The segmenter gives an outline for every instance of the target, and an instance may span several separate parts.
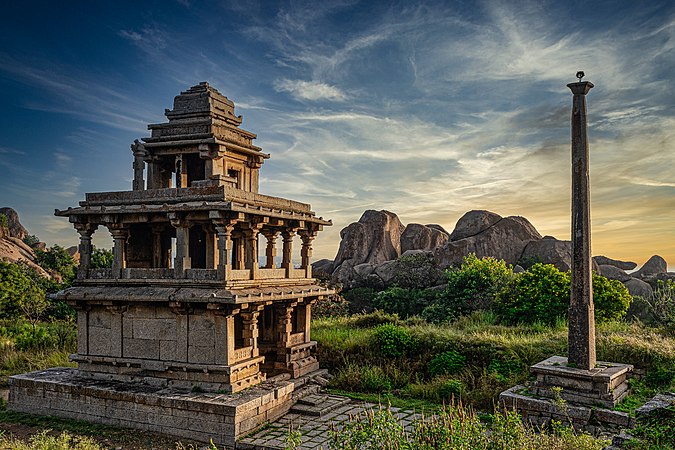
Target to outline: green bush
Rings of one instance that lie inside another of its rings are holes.
[[[505,289],[498,297],[493,306],[495,311],[505,323],[513,324],[522,322],[529,323],[539,322],[549,325],[555,324],[557,320],[567,317],[569,306],[571,281],[569,272],[562,272],[550,264],[536,263],[528,270],[517,275],[509,289]],[[632,299],[626,287],[620,282],[616,280],[611,280],[593,273],[593,292],[596,322],[605,322],[619,319],[624,317]]]
[[[397,314],[404,318],[420,314],[428,305],[433,304],[436,300],[437,295],[434,290],[426,289],[411,289],[394,286],[376,294],[372,302],[374,307],[388,313]]]
[[[415,343],[410,332],[405,328],[391,324],[378,325],[374,330],[373,335],[375,340],[376,346],[380,354],[385,357],[400,357],[410,352],[414,351]]]
[[[622,319],[626,314],[632,300],[632,298],[627,288],[620,281],[607,279],[603,276],[593,273],[592,285],[593,289],[593,299],[595,310],[595,319],[599,322],[604,322]]]
[[[648,303],[657,323],[675,332],[675,282],[671,280],[664,281],[658,280],[657,285],[652,294],[649,298],[644,300]]]
[[[48,433],[52,430],[45,430],[31,437],[28,443],[20,440],[6,436],[0,435],[0,448],[18,450],[104,450],[92,437],[76,436],[72,436],[67,432],[63,432],[58,436],[53,436]]]
[[[8,220],[6,215],[2,214],[0,214],[0,228],[3,229],[7,230],[8,228]]]
[[[428,364],[428,370],[431,376],[446,375],[455,373],[461,370],[466,365],[466,357],[454,350],[450,350],[435,356]]]
[[[39,243],[40,242],[39,238],[35,235],[29,235],[22,239],[24,243],[31,247],[33,247]]]
[[[360,287],[348,290],[342,292],[342,295],[348,303],[349,313],[360,313],[364,312],[368,313],[373,311],[373,300],[377,292],[375,289],[368,287]]]
[[[438,323],[465,315],[475,311],[490,309],[495,297],[503,291],[510,283],[514,275],[511,267],[502,260],[498,260],[491,257],[477,258],[475,254],[470,254],[465,257],[460,268],[447,270],[446,274],[448,281],[447,287],[438,293],[435,301],[422,311],[422,316],[430,322]]]

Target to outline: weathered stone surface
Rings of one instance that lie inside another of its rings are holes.
[[[643,420],[648,418],[657,416],[665,411],[665,409],[675,407],[675,393],[665,393],[663,394],[658,394],[646,403],[635,410],[635,415],[638,420]]]
[[[406,226],[400,238],[401,248],[401,252],[405,252],[408,250],[428,250],[432,251],[444,244],[449,240],[449,235],[445,232],[443,232],[436,228],[426,225],[413,223]]]
[[[643,298],[648,298],[652,295],[653,291],[652,287],[647,283],[637,278],[632,278],[622,283],[627,287],[627,288],[631,296],[639,296]]]
[[[353,269],[356,275],[360,278],[365,278],[372,273],[375,269],[375,264],[369,263],[365,263],[357,265],[353,267]]]
[[[601,266],[604,265],[612,266],[618,268],[622,270],[634,270],[638,265],[634,262],[617,260],[615,259],[609,258],[605,256],[600,255],[598,256],[594,256],[593,258],[597,264]]]
[[[499,215],[485,210],[473,210],[464,214],[458,221],[453,231],[450,235],[450,240],[455,241],[476,235],[484,231],[495,224],[503,218]]]
[[[353,267],[363,263],[372,263],[378,265],[386,261],[396,259],[401,253],[400,241],[404,228],[396,214],[384,210],[380,211],[366,210],[358,221],[349,225],[341,231],[341,243],[333,265],[334,269],[333,277],[344,284],[354,278],[347,269],[342,267],[347,262]]]
[[[14,209],[8,207],[0,208],[0,215],[4,215],[7,217],[9,236],[19,239],[23,239],[28,236],[28,232],[23,226],[20,222],[18,214]]]
[[[312,271],[315,276],[323,277],[332,275],[333,269],[333,261],[328,259],[322,259],[312,263]]]
[[[36,270],[40,274],[48,278],[52,277],[36,263],[36,257],[32,249],[18,238],[8,236],[0,239],[0,260],[4,260],[15,263],[21,261],[25,263],[30,267]]]
[[[562,271],[568,271],[571,267],[571,241],[563,241],[550,236],[546,236],[540,240],[534,240],[529,242],[524,249],[520,259],[522,262],[534,261],[553,265],[558,269]]]
[[[643,279],[655,276],[659,274],[663,274],[667,273],[667,263],[662,257],[658,255],[654,255],[637,271],[630,275],[634,277]]]
[[[623,270],[613,265],[600,265],[599,268],[601,275],[609,279],[616,280],[623,282],[629,281],[632,277]]]
[[[483,229],[476,234],[462,239],[449,241],[443,246],[436,249],[434,256],[435,263],[442,268],[454,265],[460,265],[464,257],[470,253],[475,253],[478,258],[489,256],[504,260],[509,264],[515,265],[519,261],[524,249],[530,241],[541,240],[541,236],[537,231],[525,218],[514,216],[507,217],[497,220],[498,215],[484,211],[480,211],[481,215],[468,213],[460,221],[469,216],[467,222],[473,225],[458,227],[463,231],[459,235],[479,229]],[[492,223],[491,227],[486,225]]]
[[[378,275],[385,285],[389,284],[393,279],[395,275],[397,266],[396,260],[391,260],[383,263],[377,266],[375,270],[375,274]]]

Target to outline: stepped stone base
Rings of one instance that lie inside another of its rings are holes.
[[[77,369],[65,368],[54,368],[15,376],[9,378],[10,393],[8,409],[31,414],[47,415],[156,432],[203,442],[212,442],[233,450],[237,439],[264,424],[275,420],[287,413],[297,399],[293,394],[310,381],[314,375],[323,375],[326,371],[319,371],[290,381],[288,376],[273,377],[257,386],[235,394],[195,393],[173,387],[160,386],[144,383],[127,383],[118,381],[94,379],[82,375]]]
[[[520,413],[524,421],[537,426],[547,426],[551,420],[556,420],[582,430],[597,434],[607,431],[617,431],[623,427],[628,427],[631,419],[627,413],[612,410],[629,392],[627,380],[633,369],[632,365],[598,362],[595,369],[585,370],[567,366],[567,357],[554,356],[531,367],[531,371],[537,378],[528,386],[516,386],[500,394],[500,403],[506,410],[514,410]]]

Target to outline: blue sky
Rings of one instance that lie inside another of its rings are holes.
[[[451,231],[460,215],[471,209],[488,209],[503,215],[525,215],[542,233],[568,240],[570,224],[569,90],[565,86],[580,68],[596,86],[588,96],[590,128],[593,236],[593,253],[643,262],[652,254],[659,254],[675,265],[675,94],[672,86],[675,70],[675,5],[672,1],[428,2],[327,1],[313,2],[167,0],[136,2],[13,2],[3,6],[0,25],[0,205],[16,208],[28,229],[50,244],[74,245],[78,237],[65,219],[53,217],[53,209],[76,205],[86,192],[131,189],[131,142],[148,134],[146,124],[162,122],[175,94],[205,80],[233,100],[244,119],[242,127],[258,134],[257,144],[273,156],[262,167],[261,192],[308,202],[319,215],[333,219],[334,225],[317,238],[315,258],[335,256],[341,228],[358,219],[365,209],[387,209],[398,214],[404,223],[439,223]],[[94,239],[99,246],[112,245],[103,230]]]

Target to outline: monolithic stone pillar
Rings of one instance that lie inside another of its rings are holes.
[[[218,279],[223,280],[227,280],[228,274],[232,268],[231,263],[231,251],[232,245],[231,234],[234,227],[234,223],[229,223],[226,222],[222,223],[216,223],[215,227],[218,235],[218,245],[219,257],[217,271],[218,269]]]
[[[289,303],[279,303],[275,304],[276,316],[277,321],[275,325],[275,331],[277,346],[284,349],[290,346],[289,342],[292,332],[292,317],[293,309],[297,304],[297,302],[293,302]]]
[[[213,228],[209,225],[204,225],[203,227],[205,235],[206,244],[205,267],[207,269],[215,269],[218,264],[219,257],[219,253],[216,248],[217,243],[216,234]]]
[[[256,357],[259,356],[258,340],[259,335],[258,322],[259,312],[261,307],[255,307],[251,310],[247,311],[242,311],[241,314],[243,321],[243,339],[245,347],[252,347],[252,357]]]
[[[126,245],[129,235],[129,229],[120,224],[112,224],[110,227],[110,231],[114,241],[113,254],[112,273],[114,278],[120,278],[122,270],[126,268]]]
[[[312,254],[312,243],[316,236],[318,232],[308,230],[304,230],[300,232],[302,244],[301,253],[301,266],[305,271],[305,278],[311,278],[312,276],[311,258]]]
[[[144,159],[147,155],[147,153],[144,146],[139,140],[135,140],[131,147],[134,157],[133,167],[134,171],[134,177],[132,185],[132,190],[145,190],[145,182],[143,178],[145,165]]]
[[[93,247],[91,242],[93,233],[97,229],[98,225],[94,224],[82,224],[76,223],[75,227],[80,236],[80,243],[78,249],[80,256],[80,260],[77,273],[77,279],[87,278],[89,269],[91,268],[91,256],[93,251]]]
[[[571,295],[569,312],[568,363],[581,369],[589,370],[595,368],[596,358],[594,311],[592,288],[592,277],[590,227],[589,155],[586,116],[586,95],[593,86],[592,82],[579,82],[567,85],[574,94],[571,120],[572,136],[571,150],[572,154],[572,258]]]
[[[243,234],[241,231],[239,231],[235,242],[236,246],[236,254],[235,269],[240,270],[245,269],[245,242]]]
[[[287,229],[282,232],[283,245],[282,254],[282,268],[286,268],[286,278],[290,278],[293,268],[292,259],[292,255],[293,239],[295,235],[295,230]]]
[[[164,225],[152,225],[153,245],[153,258],[152,267],[157,268],[161,268],[163,265],[162,238],[162,233],[164,229]]]
[[[244,238],[246,242],[246,259],[245,257],[246,268],[250,270],[250,279],[254,280],[258,278],[258,270],[259,266],[258,257],[258,241],[259,227],[253,224],[249,224],[249,228],[244,230]]]
[[[181,220],[172,220],[171,223],[176,229],[176,245],[174,265],[174,276],[177,278],[185,278],[185,270],[191,268],[191,259],[189,253],[189,225],[187,221]]]
[[[265,237],[267,242],[266,249],[266,263],[265,268],[272,269],[276,267],[275,263],[275,259],[277,254],[276,244],[276,240],[280,232],[273,230],[263,230],[262,232]]]

